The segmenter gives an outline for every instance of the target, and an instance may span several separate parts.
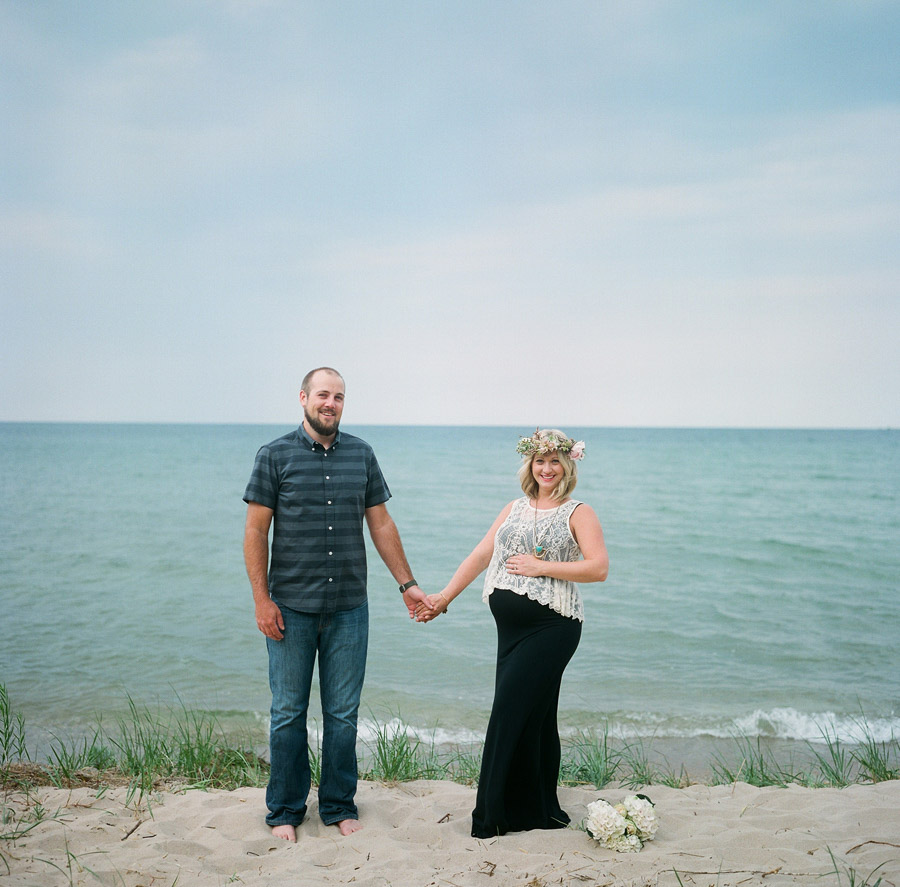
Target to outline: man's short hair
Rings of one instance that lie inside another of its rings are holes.
[[[310,394],[311,383],[315,374],[319,372],[325,372],[337,376],[345,384],[344,379],[341,373],[335,369],[327,366],[322,366],[311,370],[306,374],[302,381],[301,388],[308,397]]]

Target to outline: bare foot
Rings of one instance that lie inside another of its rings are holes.
[[[351,819],[345,819],[337,823],[340,833],[344,836],[349,835],[361,829],[362,825],[359,820]]]
[[[292,825],[280,825],[272,827],[272,834],[276,837],[291,842],[296,842],[297,840],[295,827]]]

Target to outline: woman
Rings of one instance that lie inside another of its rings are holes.
[[[576,484],[576,464],[584,455],[584,446],[557,430],[538,430],[529,438],[521,438],[516,450],[524,457],[519,476],[524,496],[506,505],[484,538],[459,567],[447,587],[427,599],[432,609],[419,605],[418,621],[431,621],[486,568],[483,598],[490,606],[497,626],[498,646],[494,700],[485,740],[471,835],[484,838],[521,830],[563,828],[571,821],[556,798],[561,753],[556,719],[562,673],[579,643],[583,618],[583,605],[575,582],[604,581],[608,572],[608,557],[599,520],[591,507],[569,497]]]

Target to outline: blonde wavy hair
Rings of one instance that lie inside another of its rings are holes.
[[[551,495],[552,500],[561,502],[568,498],[577,485],[577,469],[576,462],[567,453],[560,450],[549,450],[545,453],[534,453],[524,456],[523,460],[518,472],[521,487],[526,496],[536,500],[539,490],[539,486],[532,473],[533,460],[539,455],[555,454],[563,468],[563,475]],[[534,436],[536,440],[568,440],[568,435],[557,429],[543,429],[536,432]]]

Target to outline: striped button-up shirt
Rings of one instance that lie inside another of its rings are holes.
[[[386,502],[391,495],[371,447],[364,440],[340,431],[328,450],[299,428],[260,448],[243,499],[273,509],[274,521],[268,579],[270,596],[279,604],[301,612],[321,613],[354,608],[366,602],[367,569],[363,522],[366,509]]]

